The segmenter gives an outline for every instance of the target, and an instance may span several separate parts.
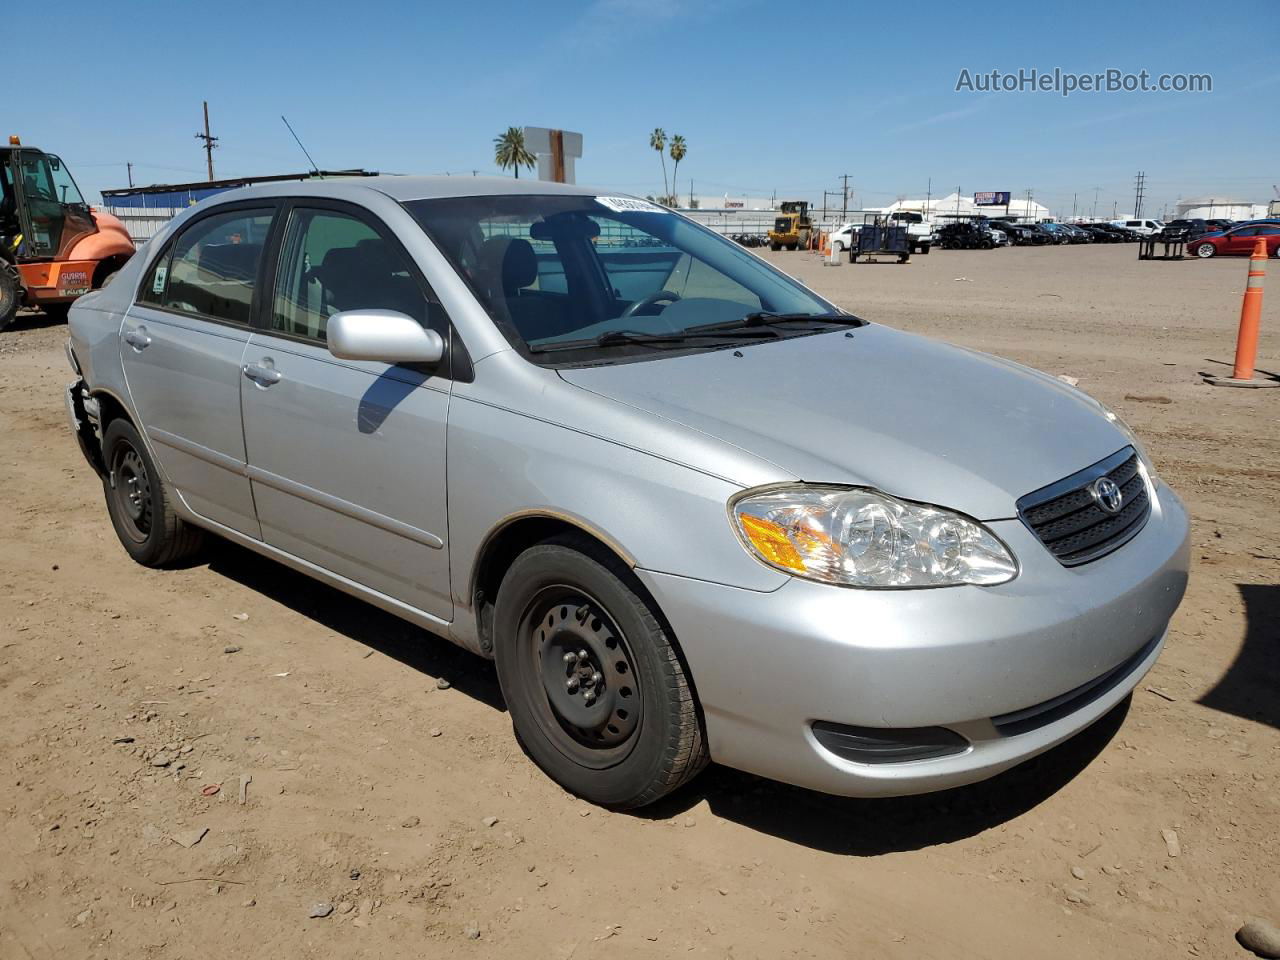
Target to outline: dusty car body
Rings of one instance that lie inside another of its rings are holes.
[[[520,741],[549,775],[586,798],[617,807],[643,804],[682,784],[708,760],[839,795],[893,795],[941,789],[991,776],[1072,736],[1119,704],[1157,659],[1187,579],[1187,513],[1122,422],[1086,394],[1019,364],[859,321],[754,256],[662,207],[581,187],[499,180],[403,177],[249,187],[203,203],[175,220],[107,288],[79,300],[71,315],[69,413],[73,430],[100,474],[120,541],[139,562],[162,565],[190,552],[200,530],[240,543],[495,660]]]

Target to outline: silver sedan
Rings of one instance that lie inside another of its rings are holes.
[[[870,796],[938,790],[991,776],[1074,735],[1124,699],[1157,659],[1188,576],[1188,517],[1125,423],[1085,393],[1015,363],[926,340],[849,315],[751,253],[662,206],[603,190],[510,180],[393,177],[268,185],[226,192],[183,212],[104,289],[78,300],[71,317],[69,412],[72,429],[102,479],[109,515],[124,548],[139,563],[162,568],[191,556],[208,533],[239,543],[493,660],[518,738],[532,759],[567,790],[612,808],[645,805],[686,782],[710,760],[829,793]]]

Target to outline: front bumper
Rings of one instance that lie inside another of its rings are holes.
[[[1016,579],[1000,586],[878,591],[846,589],[795,579],[765,594],[638,569],[680,640],[704,713],[712,758],[728,766],[832,794],[856,796],[904,795],[954,787],[992,776],[1062,742],[1103,716],[1135,687],[1159,656],[1170,620],[1184,593],[1189,562],[1187,514],[1177,496],[1162,485],[1153,497],[1151,516],[1140,535],[1110,555],[1079,567],[1063,568],[1017,519],[987,524],[1014,550],[1022,570]],[[887,730],[944,726],[970,742],[963,753],[931,759],[876,764],[847,761],[822,746],[813,735],[814,722]]]

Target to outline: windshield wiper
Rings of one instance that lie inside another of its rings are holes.
[[[563,341],[529,347],[531,352],[549,352],[597,347],[608,347],[637,344],[650,345],[678,344],[694,340],[739,340],[745,337],[756,338],[771,338],[777,335],[773,330],[721,330],[706,328],[691,328],[684,331],[669,333],[650,333],[628,330],[613,330],[604,332],[595,337]]]
[[[854,326],[864,325],[867,321],[853,315],[842,313],[823,313],[819,314],[799,313],[777,313],[769,311],[757,311],[745,315],[736,323],[745,326],[761,326],[783,322],[812,321]]]

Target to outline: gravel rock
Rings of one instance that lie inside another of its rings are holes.
[[[1073,877],[1078,880],[1084,880],[1086,876],[1086,871],[1081,867],[1077,866],[1073,866],[1070,872]]]
[[[242,651],[242,646],[231,644],[224,647],[223,652],[225,654],[234,654]]]
[[[1076,904],[1088,905],[1093,903],[1084,892],[1076,889],[1066,888],[1063,893],[1068,902]]]
[[[1181,852],[1178,834],[1172,829],[1161,829],[1161,835],[1166,845],[1167,854],[1171,858],[1179,857]]]
[[[359,880],[361,875],[361,871],[353,867],[349,872],[349,879],[353,881]]]
[[[463,933],[467,939],[475,940],[480,938],[481,934],[480,928],[475,924],[464,926]]]
[[[429,735],[434,738],[441,736],[443,732],[440,728],[430,728]]]
[[[308,914],[309,918],[326,918],[334,912],[334,907],[331,903],[325,902],[317,902],[312,905]]]
[[[499,818],[495,816],[488,816],[483,821],[484,825],[491,828],[499,822]]]
[[[353,910],[355,905],[349,901],[344,901],[339,903],[337,909],[340,914],[348,914]]]
[[[450,681],[442,677],[437,679],[436,686],[438,690],[448,690],[452,685]]]
[[[1244,924],[1237,932],[1236,938],[1239,943],[1259,956],[1273,960],[1280,957],[1280,928],[1264,920],[1252,919]]]
[[[151,766],[161,768],[169,766],[174,761],[175,757],[163,752],[159,752],[153,756],[150,762]]]
[[[411,816],[402,822],[402,828],[413,828],[418,826],[421,822],[419,816]]]

